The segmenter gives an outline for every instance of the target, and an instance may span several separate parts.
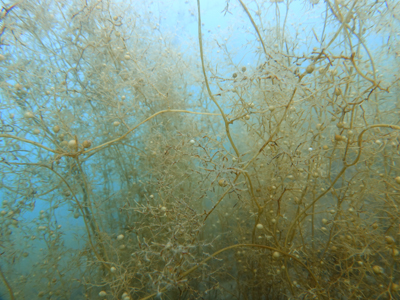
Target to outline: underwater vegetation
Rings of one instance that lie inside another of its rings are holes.
[[[0,288],[3,299],[120,299],[399,299],[400,295],[400,143],[400,23],[400,3],[396,0],[235,0],[210,2],[199,0],[181,1],[35,0],[3,1],[0,19]]]

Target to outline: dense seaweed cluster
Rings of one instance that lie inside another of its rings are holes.
[[[2,206],[0,213],[0,279],[4,296],[10,299],[354,299],[395,299],[400,297],[399,251],[400,235],[399,69],[400,57],[399,32],[400,6],[397,0],[256,0],[229,0],[222,3],[221,19],[226,18],[226,26],[207,29],[208,15],[200,0],[181,2],[180,25],[169,26],[168,2],[92,0],[24,0],[2,2],[0,40],[0,191]]]

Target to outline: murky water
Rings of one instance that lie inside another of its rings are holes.
[[[4,299],[397,299],[400,291],[399,257],[400,221],[399,120],[400,4],[394,0],[364,0],[184,1],[145,1],[67,0],[29,1],[2,1],[0,40],[0,178],[1,207],[0,212],[0,292]]]

